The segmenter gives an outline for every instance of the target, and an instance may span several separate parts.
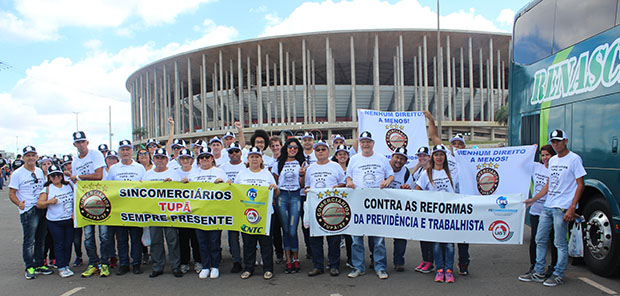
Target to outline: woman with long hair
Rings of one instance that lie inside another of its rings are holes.
[[[137,153],[136,157],[136,161],[144,166],[144,167],[146,171],[150,170],[153,166],[152,157],[151,159],[151,154],[148,150],[144,148],[140,148]]]
[[[304,187],[303,173],[299,173],[305,165],[305,159],[302,147],[299,141],[295,138],[290,138],[285,141],[284,145],[281,149],[280,155],[273,167],[272,172],[280,190],[280,194],[276,200],[276,205],[279,211],[283,232],[283,239],[286,264],[285,273],[292,273],[300,271],[300,263],[298,259],[299,244],[298,241],[297,229],[299,222],[301,204],[300,189]]]
[[[430,166],[423,171],[416,183],[415,189],[419,190],[456,193],[455,188],[458,188],[458,180],[456,176],[452,176],[446,159],[447,153],[447,148],[442,144],[433,146],[430,162]],[[454,282],[453,270],[454,260],[454,243],[448,243],[436,242],[434,245],[434,258],[437,270],[435,278],[436,282],[445,282],[450,283]]]

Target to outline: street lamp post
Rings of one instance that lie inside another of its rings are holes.
[[[78,114],[81,112],[73,112],[76,116],[76,131],[79,131],[78,122]]]

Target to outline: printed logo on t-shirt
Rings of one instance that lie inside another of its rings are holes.
[[[381,169],[381,166],[376,164],[366,164],[368,165],[363,165],[358,168],[363,172],[363,183],[368,186],[369,186],[373,185],[377,183],[377,179],[376,172]]]
[[[436,191],[445,192],[450,192],[451,185],[450,180],[446,177],[443,178],[433,179],[434,184],[436,189]]]

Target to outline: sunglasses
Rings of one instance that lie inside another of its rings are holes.
[[[207,155],[205,156],[204,154],[203,156],[199,156],[198,159],[207,159],[212,157],[212,155]]]
[[[287,148],[292,149],[298,149],[299,147],[300,146],[292,145],[288,145]]]
[[[31,173],[31,177],[33,178],[35,184],[38,183],[38,179],[35,173]]]
[[[319,149],[315,149],[315,151],[320,152],[327,151],[327,149],[325,148],[317,148]]]
[[[234,149],[236,150],[229,150],[228,153],[238,153],[242,151],[240,150]]]
[[[141,156],[147,155],[150,153],[148,152],[138,152],[138,155]]]
[[[52,178],[57,177],[61,177],[63,176],[62,173],[54,173],[50,174],[51,179]]]

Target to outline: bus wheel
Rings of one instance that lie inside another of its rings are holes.
[[[605,199],[599,197],[593,199],[586,204],[584,210],[584,216],[586,220],[584,239],[584,259],[588,267],[596,274],[607,277],[616,275],[620,270],[620,239],[618,234],[614,232],[609,207]]]

